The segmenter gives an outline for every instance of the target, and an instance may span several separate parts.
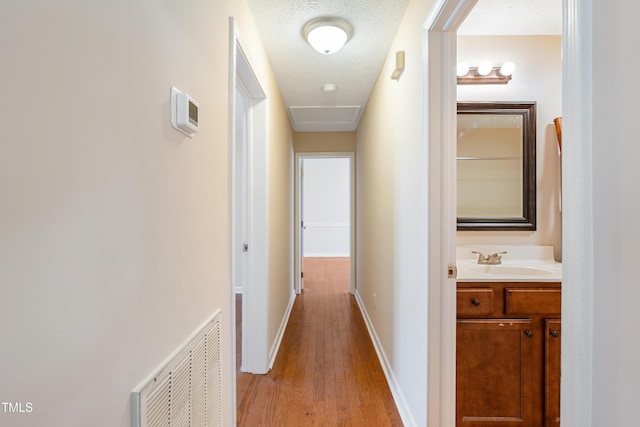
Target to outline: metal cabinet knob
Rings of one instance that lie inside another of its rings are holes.
[[[473,298],[471,302],[473,306],[479,307],[478,306],[480,305],[480,301],[481,300]]]
[[[556,330],[550,330],[549,332],[551,336],[555,338],[559,337],[559,332]]]
[[[533,331],[527,330],[524,332],[525,334],[528,338],[532,338],[534,335]]]

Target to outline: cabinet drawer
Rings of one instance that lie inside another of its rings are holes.
[[[458,316],[465,315],[491,315],[494,311],[494,293],[492,289],[488,288],[474,288],[464,289],[457,289],[457,312]]]
[[[506,299],[505,310],[506,314],[560,314],[561,310],[561,289],[522,289],[508,288],[504,290]]]

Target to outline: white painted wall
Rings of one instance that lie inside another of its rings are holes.
[[[424,129],[426,113],[423,103],[424,83],[422,28],[433,2],[412,0],[408,6],[359,126],[357,153],[357,222],[356,265],[357,295],[361,299],[387,363],[392,387],[406,426],[426,426],[427,378],[427,275],[427,159]],[[395,63],[395,51],[405,50],[405,70],[398,81],[390,79]],[[376,305],[372,300],[376,293]]]
[[[512,60],[517,66],[511,81],[505,85],[457,85],[458,101],[536,101],[537,119],[536,171],[537,181],[537,230],[533,232],[523,231],[457,231],[457,241],[458,245],[481,244],[532,245],[553,245],[557,261],[562,259],[562,238],[560,201],[561,179],[561,160],[558,154],[558,144],[553,119],[562,115],[562,75],[561,36],[458,36],[457,45],[458,62],[464,61],[475,67],[484,59],[497,64]]]
[[[348,257],[350,253],[350,193],[349,188],[350,172],[349,168],[350,160],[346,158],[320,158],[310,159],[303,159],[304,178],[303,183],[303,210],[304,218],[303,255],[310,257]]]
[[[5,86],[0,111],[0,201],[0,344],[0,402],[33,402],[30,414],[0,414],[0,425],[129,427],[131,390],[218,308],[222,308],[224,417],[228,425],[233,414],[230,322],[228,270],[228,96],[229,16],[236,17],[251,62],[269,97],[271,137],[279,141],[271,145],[271,159],[277,170],[272,178],[271,218],[272,234],[283,232],[284,247],[271,248],[277,266],[269,270],[280,287],[290,287],[290,198],[292,134],[279,93],[257,35],[249,9],[244,1],[222,0],[216,2],[155,0],[91,2],[77,0],[4,2],[0,19],[0,76]],[[201,130],[192,140],[171,128],[169,120],[169,92],[172,85],[191,94],[200,104]],[[284,311],[274,291],[270,321],[278,325]]]
[[[640,63],[633,41],[640,39],[640,28],[637,23],[637,17],[640,13],[640,3],[614,0],[605,4],[593,0],[593,100],[591,105],[593,109],[593,153],[593,264],[580,267],[592,268],[594,280],[593,339],[593,427],[608,425],[626,427],[637,426],[638,386],[640,382],[640,342],[637,338],[636,328],[640,321],[640,310],[636,307],[640,297],[637,265],[640,258],[640,229],[637,225],[637,214],[640,210],[640,193],[637,186],[640,181],[638,130],[638,97],[640,93],[640,83],[635,72]]]

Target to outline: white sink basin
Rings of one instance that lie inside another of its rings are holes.
[[[539,265],[532,266],[522,265],[506,265],[502,264],[498,265],[491,265],[475,264],[477,265],[466,266],[462,268],[470,274],[484,274],[504,276],[519,276],[523,275],[532,276],[530,275],[539,276],[552,276],[558,274],[558,269],[556,268]]]
[[[553,248],[549,246],[525,246],[509,245],[479,246],[457,246],[457,281],[466,282],[562,282],[562,264],[554,260]],[[494,265],[478,264],[478,252],[485,254],[502,253],[502,263]]]

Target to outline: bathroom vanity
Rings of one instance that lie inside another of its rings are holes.
[[[548,427],[560,425],[560,348],[561,326],[561,265],[555,262],[551,253],[551,259],[509,259],[506,254],[502,265],[481,265],[471,259],[458,260],[457,302],[457,427],[491,427],[496,426]],[[519,251],[512,249],[506,253]]]

